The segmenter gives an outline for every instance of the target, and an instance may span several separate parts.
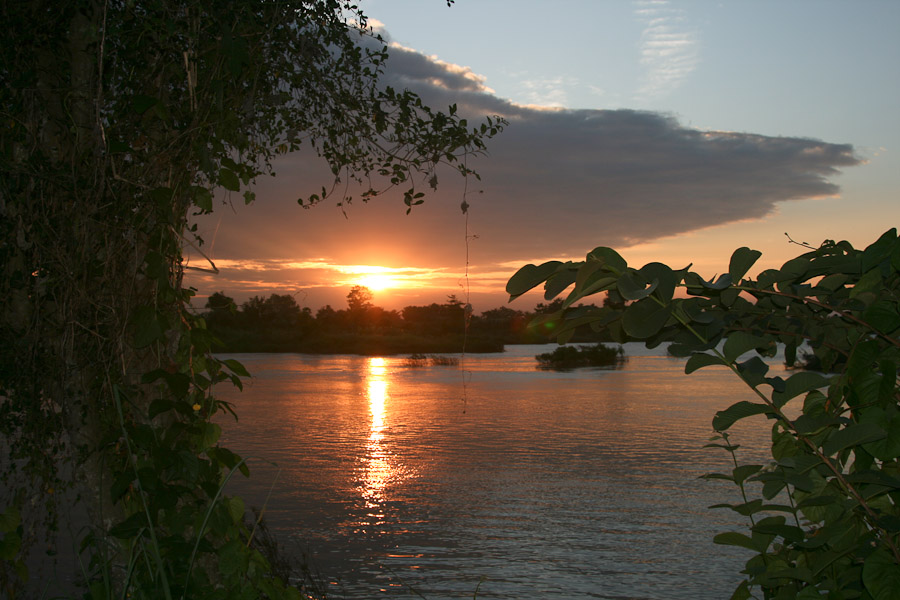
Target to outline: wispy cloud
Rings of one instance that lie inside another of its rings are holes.
[[[525,74],[519,84],[521,90],[518,95],[524,100],[527,105],[556,108],[565,107],[568,103],[567,90],[576,86],[580,83],[576,78],[559,76],[551,78],[533,78]]]
[[[699,46],[696,34],[689,30],[687,19],[682,9],[671,6],[668,0],[637,0],[635,9],[636,15],[644,25],[640,43],[640,63],[644,69],[641,85],[637,92],[637,101],[646,102],[663,97],[678,88],[697,66],[699,62]]]

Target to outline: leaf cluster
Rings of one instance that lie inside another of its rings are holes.
[[[615,250],[603,247],[591,251],[583,262],[553,262],[522,267],[507,283],[511,299],[541,284],[548,300],[569,289],[561,310],[544,318],[556,321],[560,341],[566,341],[578,327],[607,331],[616,342],[642,341],[650,348],[666,342],[670,354],[686,357],[685,373],[711,366],[727,367],[748,386],[750,396],[717,413],[711,424],[717,433],[709,445],[731,453],[735,469],[706,477],[730,481],[740,488],[742,503],[718,505],[749,518],[748,533],[724,532],[713,541],[748,549],[754,553],[732,598],[897,598],[900,587],[900,453],[900,240],[893,228],[862,251],[845,242],[828,241],[774,269],[763,270],[755,279],[746,276],[761,253],[742,247],[732,254],[728,272],[708,281],[688,268],[676,269],[657,262],[633,269]],[[771,462],[766,465],[740,464],[727,432],[736,421],[762,414],[772,423]],[[789,365],[795,362],[799,347],[813,353],[828,372],[798,371],[786,378],[770,375],[765,358],[773,358],[781,347]],[[586,311],[566,310],[579,300],[602,292],[625,301]],[[750,499],[751,482],[761,497]]]

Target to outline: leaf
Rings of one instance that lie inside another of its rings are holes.
[[[544,287],[545,290],[544,295],[545,300],[551,300],[575,282],[577,269],[559,269],[546,280]]]
[[[896,228],[892,228],[884,233],[873,243],[864,250],[861,257],[862,269],[864,272],[874,269],[882,262],[890,259],[893,251],[897,246],[897,233]]]
[[[226,189],[232,191],[239,191],[240,187],[240,182],[236,174],[231,170],[223,167],[219,172],[219,183]]]
[[[880,548],[867,557],[863,566],[862,578],[865,588],[874,600],[900,600],[900,566],[886,548]]]
[[[780,392],[774,392],[772,396],[773,401],[779,406],[783,406],[786,402],[801,394],[828,386],[831,381],[822,375],[811,371],[803,371],[791,375],[785,382],[785,389]]]
[[[791,542],[801,542],[805,537],[804,531],[800,527],[776,523],[766,523],[757,525],[752,528],[755,533],[778,536]]]
[[[114,481],[110,488],[110,495],[113,500],[116,501],[129,489],[135,478],[133,473],[129,468],[127,471],[119,474]]]
[[[666,304],[661,306],[654,298],[646,298],[626,307],[622,321],[625,332],[631,337],[638,339],[647,339],[664,327],[668,320],[671,312],[671,304]]]
[[[177,397],[181,397],[187,394],[191,381],[187,375],[183,373],[167,373],[164,375],[169,390]]]
[[[247,370],[242,363],[234,359],[226,359],[221,361],[234,373],[240,376],[245,377],[250,377],[250,374]]]
[[[141,306],[136,309],[132,320],[135,332],[134,335],[134,342],[135,348],[143,348],[158,340],[162,339],[164,333],[156,312],[155,308],[151,306]]]
[[[751,416],[768,413],[772,410],[767,405],[754,403],[747,401],[741,401],[734,404],[725,410],[717,412],[712,422],[712,426],[715,431],[724,431],[731,427],[737,421]]]
[[[713,542],[717,544],[742,547],[756,552],[757,550],[751,538],[743,534],[735,532],[726,532],[718,534],[713,538]]]
[[[745,353],[752,350],[768,345],[771,341],[766,338],[741,331],[730,333],[723,348],[723,353],[727,361],[732,362]]]
[[[629,269],[619,277],[617,288],[622,297],[626,300],[638,300],[648,297],[656,288],[659,282],[654,282],[649,285],[645,285],[642,277],[638,272]]]
[[[760,257],[762,253],[756,250],[752,250],[746,247],[741,247],[734,251],[730,260],[729,269],[729,274],[733,282],[738,283],[755,263]]]
[[[586,261],[597,261],[610,270],[617,274],[621,274],[627,267],[627,262],[613,249],[606,247],[598,247],[587,254]]]
[[[21,517],[19,509],[15,506],[10,506],[2,513],[0,513],[0,532],[7,533],[16,529],[21,523]]]
[[[883,289],[884,285],[882,276],[880,270],[875,269],[865,273],[853,287],[850,293],[850,298],[855,298],[866,293],[877,294]]]
[[[707,366],[720,365],[720,366],[728,364],[717,356],[699,352],[694,352],[688,360],[685,366],[685,373],[689,374],[699,369]]]
[[[900,327],[900,314],[898,311],[896,303],[888,300],[878,300],[870,306],[863,315],[863,320],[880,332],[886,334],[890,334]]]
[[[0,539],[0,560],[13,562],[14,561],[21,548],[21,537],[17,534],[9,532]]]
[[[733,470],[733,476],[735,483],[739,484],[746,480],[749,477],[760,471],[762,465],[740,465]]]
[[[191,188],[193,204],[205,212],[211,212],[213,208],[212,202],[213,198],[211,192],[206,188],[199,186],[192,186]]]
[[[748,581],[743,579],[732,594],[729,600],[748,600],[752,598],[752,595],[750,591]]]
[[[112,527],[109,531],[109,535],[122,539],[129,539],[134,537],[142,530],[146,528],[147,522],[144,514],[139,512],[133,514],[123,521]]]
[[[758,356],[754,356],[748,360],[735,365],[741,378],[751,387],[755,387],[763,383],[769,382],[764,376],[768,372],[769,366]]]
[[[201,446],[205,448],[213,447],[221,436],[221,429],[216,423],[204,423],[203,426],[201,438]]]
[[[655,295],[664,302],[668,302],[672,300],[677,282],[676,274],[671,268],[664,264],[657,262],[652,262],[643,266],[639,272],[648,282],[656,282],[655,291]]]
[[[167,399],[155,399],[150,404],[148,411],[148,418],[152,419],[158,415],[172,409],[173,405],[172,401]]]
[[[528,264],[519,269],[507,282],[506,289],[511,301],[532,289],[549,278],[563,263],[559,261],[550,261],[538,266]]]
[[[195,484],[199,475],[200,469],[200,462],[196,455],[187,450],[183,449],[178,451],[175,457],[175,464],[182,478],[191,484]]]
[[[880,407],[874,406],[866,409],[861,413],[860,423],[873,423],[886,428],[887,436],[881,440],[865,444],[864,449],[878,459],[883,461],[892,460],[900,456],[900,416],[895,409],[890,412],[895,416],[889,418],[889,413]]]
[[[239,497],[231,497],[226,500],[226,506],[229,514],[233,522],[237,524],[242,521],[245,513],[245,505],[243,500]]]
[[[853,423],[845,428],[836,431],[830,435],[822,446],[823,452],[829,456],[851,447],[876,441],[884,438],[888,435],[881,427],[873,423]]]
[[[704,288],[712,290],[723,290],[731,286],[733,282],[729,274],[726,273],[721,275],[713,282],[712,280],[708,281],[700,279],[701,284]]]
[[[576,300],[611,288],[617,281],[616,277],[605,276],[599,274],[594,277],[588,277],[585,282],[583,287],[574,289],[572,295],[567,300],[567,306],[572,304]],[[545,294],[545,299],[550,299],[553,297]]]

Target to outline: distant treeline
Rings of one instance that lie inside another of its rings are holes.
[[[466,304],[451,294],[446,303],[423,306],[408,306],[397,312],[373,305],[371,292],[363,286],[354,286],[347,297],[347,308],[336,310],[328,304],[314,313],[308,308],[301,308],[291,295],[273,294],[267,297],[255,296],[239,306],[223,292],[216,292],[209,297],[205,306],[207,327],[221,343],[221,352],[279,352],[381,354],[472,352],[501,352],[505,344],[527,344],[552,342],[552,323],[535,328],[528,325],[535,316],[560,311],[562,300],[537,305],[533,311],[525,312],[504,307],[488,310],[479,315],[467,314]],[[598,334],[577,335],[576,342],[604,342]]]

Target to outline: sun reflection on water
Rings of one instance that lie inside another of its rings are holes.
[[[367,502],[367,506],[374,508],[384,499],[384,489],[395,478],[397,471],[391,460],[390,453],[384,444],[385,430],[385,403],[389,397],[386,365],[384,358],[370,358],[368,365],[367,394],[371,419],[368,439],[366,445],[365,468],[362,479],[363,495]]]

